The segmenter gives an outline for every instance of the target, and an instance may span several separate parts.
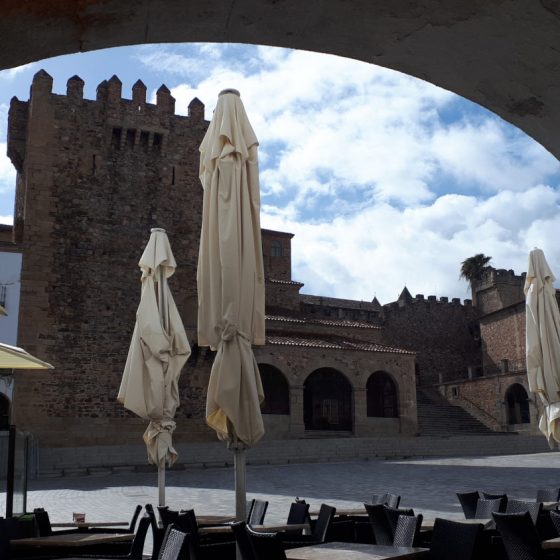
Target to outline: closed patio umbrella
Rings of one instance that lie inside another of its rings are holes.
[[[200,147],[200,179],[204,188],[203,215],[197,276],[198,292],[198,344],[217,351],[209,380],[206,408],[206,422],[216,431],[218,438],[227,441],[234,452],[236,483],[236,517],[245,519],[245,448],[255,445],[264,434],[264,429],[260,406],[264,396],[259,371],[252,350],[252,344],[261,345],[265,344],[264,311],[264,280],[260,223],[260,199],[257,150],[258,142],[247,116],[238,91],[225,90],[220,93],[211,123]]]
[[[165,466],[175,464],[177,453],[172,444],[172,434],[175,428],[174,414],[179,404],[178,380],[182,369],[191,352],[186,333],[166,280],[175,273],[176,265],[165,229],[153,228],[149,241],[139,262],[142,273],[141,299],[136,315],[136,322],[117,399],[128,409],[150,422],[143,437],[147,447],[149,462],[158,466],[159,505],[165,505]]]
[[[529,262],[525,285],[526,303],[526,354],[529,389],[540,396],[544,410],[539,422],[539,428],[546,437],[550,446],[554,447],[554,442],[560,442],[560,313],[553,284],[555,279],[542,250],[536,248],[529,254]]]

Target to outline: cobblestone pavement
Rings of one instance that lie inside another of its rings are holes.
[[[247,466],[247,494],[249,498],[261,498],[270,501],[266,520],[272,522],[285,521],[289,507],[295,496],[304,497],[315,509],[323,502],[339,507],[355,506],[370,499],[372,494],[388,491],[402,495],[401,505],[411,507],[429,517],[438,514],[459,518],[463,516],[454,492],[478,489],[499,493],[504,492],[519,498],[534,499],[538,487],[560,485],[560,452],[527,455],[484,457],[395,460],[377,460],[331,463],[316,463],[258,466]],[[37,507],[45,507],[54,522],[70,521],[74,511],[86,512],[88,520],[129,520],[136,504],[158,503],[157,473],[116,474],[99,476],[64,477],[29,481],[28,512]],[[214,468],[167,472],[166,489],[167,504],[172,508],[193,508],[197,514],[232,514],[234,510],[234,477],[232,468]],[[0,492],[0,512],[5,509],[5,494]]]

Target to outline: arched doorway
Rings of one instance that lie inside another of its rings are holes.
[[[516,383],[509,387],[506,392],[505,398],[507,409],[507,420],[508,424],[523,424],[530,423],[530,415],[528,394],[521,384]]]
[[[332,368],[321,368],[310,374],[304,384],[304,424],[306,430],[352,430],[352,389],[350,383],[342,373]]]
[[[4,394],[0,393],[0,430],[8,430],[10,423],[10,412],[11,402],[9,398]]]
[[[399,417],[398,396],[397,387],[391,376],[387,372],[380,371],[372,374],[369,378],[366,385],[367,403],[367,417],[374,417],[395,418]]]
[[[275,414],[290,415],[289,388],[287,380],[281,371],[276,367],[266,364],[259,364],[259,369],[265,397],[264,401],[261,405],[261,412],[264,414]]]

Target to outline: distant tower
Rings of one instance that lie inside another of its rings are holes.
[[[98,85],[96,101],[83,99],[83,81],[75,75],[67,82],[67,95],[52,94],[52,77],[41,69],[33,78],[29,102],[12,99],[9,113],[8,154],[17,171],[15,222],[15,237],[23,245],[22,285],[18,344],[56,366],[53,372],[18,376],[14,401],[18,427],[31,431],[45,444],[61,445],[66,439],[76,445],[91,443],[92,434],[108,443],[121,443],[128,426],[135,423],[115,400],[125,360],[140,294],[139,258],[154,226],[166,228],[179,267],[170,282],[181,315],[192,339],[196,324],[196,270],[203,193],[198,179],[199,147],[208,124],[204,119],[204,106],[196,99],[189,106],[189,116],[175,115],[175,100],[164,85],[156,92],[157,104],[146,103],[146,87],[140,80],[133,85],[131,100],[122,98],[122,82],[114,76]],[[109,421],[119,416],[119,431]]]
[[[525,273],[516,276],[513,270],[497,269],[491,267],[486,272],[480,281],[473,283],[473,291],[476,296],[476,306],[480,314],[483,315],[494,312],[518,303],[524,300],[524,294],[523,289],[526,277]]]

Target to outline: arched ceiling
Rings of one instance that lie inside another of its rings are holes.
[[[316,0],[312,2],[301,0],[6,0],[0,4],[0,68],[8,68],[58,55],[133,44],[174,42],[217,42],[248,43],[288,47],[334,54],[370,62],[415,76],[454,92],[486,107],[526,132],[559,158],[560,151],[560,0]]]

